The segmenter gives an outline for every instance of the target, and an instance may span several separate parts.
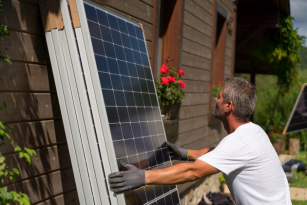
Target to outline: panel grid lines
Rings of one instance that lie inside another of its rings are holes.
[[[117,162],[120,160],[133,165],[141,169],[150,169],[160,167],[165,167],[171,165],[168,148],[163,145],[166,140],[165,133],[158,102],[143,33],[139,26],[103,9],[84,2],[84,6],[88,24],[90,36],[97,67],[97,75],[99,76],[100,86],[103,97]],[[176,193],[178,199],[176,186],[163,185],[165,186],[156,185],[154,186],[147,186],[125,193],[126,204],[145,204],[157,201],[163,199],[166,204],[179,204],[172,197],[172,193]],[[123,170],[121,166],[118,170]]]

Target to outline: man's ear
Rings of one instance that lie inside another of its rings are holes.
[[[234,109],[234,107],[232,101],[228,101],[226,104],[225,108],[225,112],[228,112]]]

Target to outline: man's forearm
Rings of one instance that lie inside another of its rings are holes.
[[[197,160],[193,163],[183,163],[175,165],[172,166],[164,169],[150,170],[146,170],[145,173],[145,183],[146,185],[151,184],[178,184],[190,181],[193,181],[206,176],[220,172],[216,168],[200,160]]]
[[[162,169],[152,170],[146,170],[145,173],[145,183],[146,185],[151,184],[178,184],[198,179],[199,176],[197,176],[195,168],[193,168],[193,163],[182,163],[180,164],[174,165],[170,167]]]
[[[207,147],[209,148],[205,148],[198,150],[190,150],[188,157],[188,158],[190,161],[194,161],[200,157],[201,156],[213,150],[214,150],[215,147]]]

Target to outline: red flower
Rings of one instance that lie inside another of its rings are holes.
[[[275,131],[271,131],[271,133],[275,133]]]
[[[271,134],[268,136],[271,138],[274,136]]]
[[[278,129],[278,133],[279,132],[282,130]]]
[[[166,64],[163,64],[160,69],[161,73],[167,73],[169,70],[170,69],[166,66],[164,65]]]
[[[169,80],[165,77],[162,77],[161,80],[162,84],[167,85],[169,84]]]
[[[166,78],[170,81],[168,82],[175,82],[175,80],[176,82],[175,77],[169,76]]]
[[[273,126],[273,129],[276,129],[276,126]]]
[[[279,137],[279,134],[276,134],[276,137]]]
[[[183,81],[179,80],[176,82],[183,88],[187,87],[186,86],[186,85]]]
[[[180,76],[186,74],[183,72],[185,71],[179,70],[177,71]]]
[[[220,81],[217,83],[220,85],[222,85],[222,82]]]

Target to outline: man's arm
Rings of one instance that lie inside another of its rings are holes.
[[[178,184],[199,179],[209,175],[211,175],[219,172],[219,170],[203,161],[199,160],[197,160],[193,163],[183,163],[171,166],[167,168],[154,170],[146,170],[145,173],[145,184],[147,185],[152,184],[154,185],[159,184],[163,185],[164,184]]]
[[[184,149],[180,147],[177,145],[167,142],[164,142],[166,143],[162,146],[168,146],[170,150],[171,154],[171,158],[174,159],[181,160],[185,160],[194,161],[201,156],[213,150],[216,147],[211,147],[205,148],[198,150],[194,150]]]
[[[190,181],[193,181],[206,176],[219,172],[219,170],[204,162],[200,160],[197,160],[193,163],[184,163],[175,165],[167,168],[154,170],[141,170],[132,165],[121,163],[121,166],[126,167],[127,171],[116,172],[109,175],[109,181],[112,192],[113,191],[116,193],[120,193],[134,189],[138,188],[143,185],[156,184],[166,185],[171,184],[178,184]]]
[[[215,149],[215,147],[206,147],[208,148],[204,148],[199,150],[190,150],[188,157],[188,160],[193,161],[194,161],[200,157],[201,156]]]

